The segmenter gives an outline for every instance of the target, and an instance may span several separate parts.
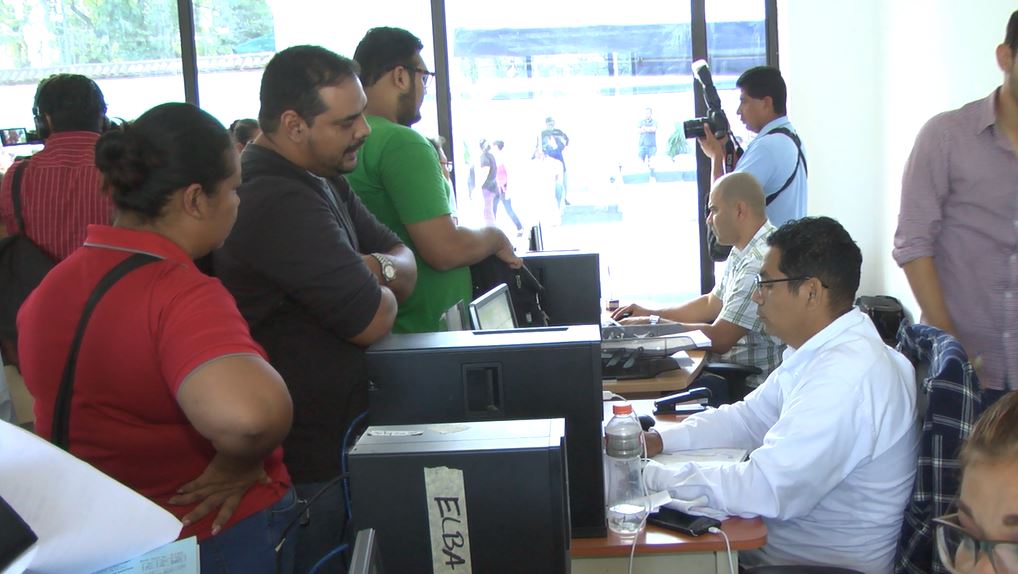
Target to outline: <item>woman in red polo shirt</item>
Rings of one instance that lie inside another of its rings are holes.
[[[181,517],[185,526],[180,536],[198,536],[202,572],[275,573],[275,547],[285,526],[299,511],[279,446],[290,428],[293,407],[285,385],[252,338],[231,296],[218,281],[199,272],[192,262],[223,243],[236,219],[240,178],[238,156],[224,127],[210,115],[189,104],[164,104],[151,109],[131,124],[103,135],[96,145],[96,162],[119,213],[112,226],[91,225],[84,245],[53,269],[21,308],[18,318],[20,360],[25,382],[35,399],[36,428],[40,435],[50,439],[58,388],[76,327],[88,299],[101,277],[134,253],[154,254],[159,260],[129,272],[109,289],[94,309],[82,339],[76,365],[69,419],[69,451]]]

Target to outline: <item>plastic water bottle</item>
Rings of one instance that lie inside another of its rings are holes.
[[[609,529],[621,535],[634,535],[638,533],[648,512],[646,494],[641,473],[641,457],[644,451],[644,440],[641,426],[632,409],[631,404],[622,402],[613,405],[613,417],[605,427],[606,443],[608,488],[607,493],[607,517]]]

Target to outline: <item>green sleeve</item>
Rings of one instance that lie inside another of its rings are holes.
[[[404,225],[418,223],[451,213],[443,176],[440,169],[437,153],[429,142],[419,134],[408,130],[399,137],[392,138],[381,155],[380,173],[383,187],[393,204],[400,220]]]

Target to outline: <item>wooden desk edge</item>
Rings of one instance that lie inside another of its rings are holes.
[[[726,550],[724,538],[720,535],[708,534],[696,537],[688,536],[652,525],[647,525],[646,529],[639,535],[636,554],[665,554],[699,552],[717,552]],[[592,558],[626,556],[630,553],[631,539],[625,539],[611,532],[604,538],[572,538],[570,554],[572,558]],[[731,518],[723,522],[722,529],[729,537],[733,551],[761,548],[766,542],[767,529],[761,518],[749,519]]]

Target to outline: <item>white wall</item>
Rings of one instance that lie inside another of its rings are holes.
[[[778,0],[780,65],[789,87],[789,117],[802,135],[809,155],[810,215],[829,215],[841,221],[859,244],[865,258],[860,294],[888,294],[898,297],[918,316],[918,310],[902,272],[890,256],[899,207],[901,171],[920,127],[933,115],[989,94],[1003,79],[995,63],[994,49],[1003,39],[1007,19],[1018,6],[1013,0],[855,0],[848,2],[805,0]]]

